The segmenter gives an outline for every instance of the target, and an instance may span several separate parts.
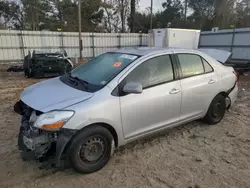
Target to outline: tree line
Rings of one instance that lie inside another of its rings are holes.
[[[206,30],[211,30],[212,27],[219,27],[220,29],[250,27],[250,0],[165,0],[161,5],[161,10],[153,13],[152,17],[153,23],[153,28],[164,28],[168,27],[177,28],[188,28]],[[78,0],[2,0],[0,2],[0,29],[36,30],[65,31],[78,31]],[[87,32],[138,32],[147,33],[150,28],[150,6],[145,10],[139,10],[139,0],[81,0],[82,22],[82,31]]]

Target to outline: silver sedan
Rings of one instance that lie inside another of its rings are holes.
[[[168,48],[164,49],[154,48],[139,48],[135,49],[123,49],[103,54],[81,65],[65,75],[44,81],[26,88],[21,95],[20,100],[15,106],[15,111],[23,116],[19,136],[19,148],[22,158],[27,159],[32,155],[39,159],[45,156],[53,154],[55,166],[60,166],[61,157],[65,155],[74,169],[82,173],[90,173],[100,169],[106,165],[115,148],[142,137],[195,120],[201,119],[210,124],[217,124],[222,120],[226,109],[233,105],[238,93],[237,76],[233,68],[225,66],[209,55],[209,49],[205,53],[198,50]]]

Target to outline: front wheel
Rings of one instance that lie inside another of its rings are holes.
[[[219,123],[223,118],[225,113],[226,107],[226,101],[224,96],[219,94],[213,99],[210,105],[206,115],[204,119],[205,122],[212,125]]]
[[[104,167],[108,162],[110,158],[114,141],[112,134],[105,128],[101,126],[95,125],[91,126],[84,129],[78,134],[74,137],[70,144],[70,146],[67,153],[68,153],[69,159],[72,166],[75,170],[81,173],[91,173],[96,171]]]

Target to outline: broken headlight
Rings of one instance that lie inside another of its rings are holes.
[[[59,111],[52,111],[45,113],[41,114],[36,120],[33,125],[34,127],[45,130],[51,131],[55,131],[60,129],[74,114],[74,112],[72,111],[61,111],[57,110]]]

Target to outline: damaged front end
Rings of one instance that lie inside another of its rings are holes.
[[[52,119],[46,120],[46,116],[51,115],[48,118],[52,117],[51,113],[44,113],[33,109],[21,101],[18,101],[14,107],[14,111],[22,116],[21,124],[18,139],[18,146],[22,159],[24,160],[39,159],[37,160],[53,159],[52,162],[55,166],[60,167],[60,161],[63,154],[66,146],[71,139],[75,132],[74,130],[64,129],[60,127],[54,127],[60,124],[57,122],[52,124]],[[48,123],[50,120],[51,124]],[[54,126],[53,129],[50,127]]]

